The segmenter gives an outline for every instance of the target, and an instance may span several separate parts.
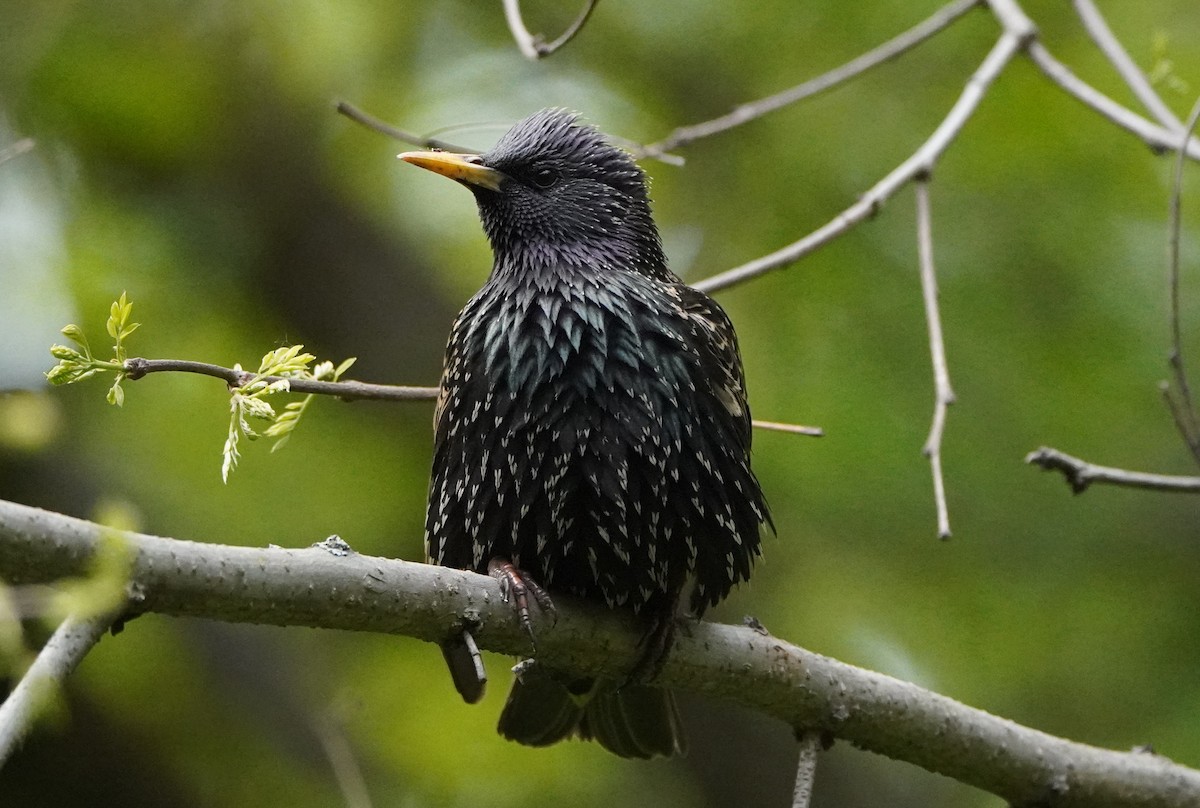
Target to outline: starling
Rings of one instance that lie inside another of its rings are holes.
[[[528,627],[527,593],[546,608],[552,605],[544,591],[567,593],[645,616],[649,627],[642,667],[654,668],[668,651],[680,601],[690,586],[690,609],[698,616],[746,578],[760,549],[760,527],[771,519],[750,463],[751,422],[736,334],[719,304],[670,272],[651,213],[645,176],[633,159],[571,113],[550,108],[519,122],[487,153],[409,152],[400,158],[464,184],[473,194],[495,257],[490,277],[455,319],[449,338],[435,419],[434,457],[425,530],[427,556],[432,563],[497,575],[516,600]],[[564,681],[537,666],[518,677],[500,718],[501,735],[537,747],[575,735],[592,738],[622,757],[681,754],[686,745],[672,693],[643,681]],[[468,635],[449,640],[442,646],[457,686],[468,702],[480,698],[485,678]]]

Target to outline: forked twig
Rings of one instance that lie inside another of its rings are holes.
[[[1135,96],[1162,125],[1173,130],[1181,130],[1185,127],[1182,122],[1166,104],[1114,34],[1093,0],[1073,0],[1075,9],[1089,35],[1119,73]]]
[[[697,289],[709,293],[736,285],[794,262],[850,230],[859,223],[869,218],[901,187],[920,176],[928,175],[979,105],[992,82],[1028,41],[1014,32],[1005,31],[968,82],[961,95],[942,122],[917,151],[827,224],[797,241],[774,252],[693,284]]]
[[[1094,464],[1049,447],[1042,447],[1026,456],[1025,462],[1042,468],[1048,471],[1060,471],[1063,475],[1075,494],[1083,493],[1093,482],[1120,486],[1171,492],[1200,493],[1200,477],[1177,476],[1140,472]]]
[[[503,0],[505,17],[518,48],[524,56],[535,61],[550,55],[569,42],[585,25],[599,0],[585,0],[584,8],[576,19],[558,38],[546,44],[540,35],[533,35],[526,26],[522,17],[519,0]]]
[[[641,147],[636,156],[655,157],[685,144],[729,130],[783,107],[827,91],[903,54],[937,34],[980,4],[980,0],[955,0],[909,30],[844,64],[834,69],[774,95],[740,105],[726,115],[701,123],[677,128],[660,141]]]
[[[941,447],[948,406],[955,402],[955,395],[951,386],[945,351],[938,299],[938,292],[934,259],[928,179],[923,177],[915,183],[917,203],[917,227],[921,285],[928,328],[935,387],[935,402],[931,428],[922,451],[930,460],[937,516],[938,536],[944,540],[951,536],[941,457]]]
[[[1181,141],[1177,132],[1154,123],[1123,106],[1080,79],[1065,65],[1050,54],[1039,41],[1030,42],[1027,52],[1034,63],[1058,86],[1117,125],[1136,135],[1156,152],[1163,152],[1181,150],[1191,159],[1200,160],[1200,140],[1190,137],[1185,141]]]

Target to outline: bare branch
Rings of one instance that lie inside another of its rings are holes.
[[[824,436],[824,430],[819,427],[798,425],[794,424],[754,419],[751,424],[755,428],[813,437],[820,437]]]
[[[574,22],[554,41],[546,43],[540,35],[533,35],[526,27],[522,17],[519,0],[503,0],[506,20],[519,50],[526,57],[535,61],[550,55],[569,42],[585,25],[599,0],[585,0],[584,8]]]
[[[985,3],[1005,32],[1020,38],[1024,42],[1029,42],[1037,36],[1037,28],[1016,0],[985,0]]]
[[[477,153],[477,149],[455,144],[432,135],[421,135],[393,126],[345,101],[337,101],[336,110],[341,114],[370,129],[403,143],[420,147],[459,153]],[[678,155],[659,152],[654,154],[646,154],[646,147],[628,139],[609,135],[613,141],[636,156],[644,156],[670,165],[681,166],[686,162]],[[443,127],[440,131],[458,127]]]
[[[1166,104],[1114,34],[1093,0],[1073,0],[1075,9],[1089,35],[1113,65],[1134,94],[1154,117],[1164,126],[1173,131],[1179,131],[1184,128],[1183,123]]]
[[[554,52],[569,42],[582,28],[588,20],[598,1],[599,0],[586,0],[585,6],[574,22],[555,40],[539,47],[540,56],[544,57]]]
[[[798,752],[797,771],[794,788],[792,808],[809,808],[811,801],[816,772],[817,758],[822,745],[820,732],[806,731],[801,733],[798,738]]]
[[[1168,246],[1168,274],[1171,345],[1168,361],[1172,371],[1180,401],[1174,401],[1170,388],[1164,390],[1181,434],[1195,459],[1200,463],[1200,426],[1182,352],[1182,332],[1180,312],[1180,247],[1182,224],[1182,198],[1184,155],[1181,147],[1175,164],[1169,211]],[[1200,121],[1200,98],[1191,109],[1187,123],[1179,138],[1181,144],[1187,144]]]
[[[1194,410],[1185,408],[1183,404],[1174,393],[1169,381],[1161,381],[1159,386],[1164,402],[1170,413],[1177,430],[1183,439],[1190,452],[1194,453],[1193,445],[1196,438],[1196,415]]]
[[[0,165],[10,160],[30,151],[35,148],[36,144],[35,139],[28,138],[23,138],[0,150]]]
[[[436,138],[422,136],[395,127],[363,111],[345,101],[338,101],[335,108],[339,113],[372,130],[383,134],[400,142],[424,148],[437,149],[460,153],[472,153],[476,150]]]
[[[1200,477],[1166,475],[1133,471],[1097,465],[1048,447],[1041,447],[1024,458],[1026,463],[1036,465],[1048,471],[1058,471],[1063,474],[1075,494],[1082,493],[1094,482],[1129,487],[1171,492],[1200,493]]]
[[[1053,57],[1041,43],[1035,41],[1030,44],[1027,50],[1032,60],[1050,79],[1064,90],[1095,110],[1112,122],[1141,138],[1157,153],[1180,150],[1181,144],[1179,135],[1142,117],[1108,97],[1077,77],[1070,69]],[[1188,139],[1185,151],[1188,157],[1200,161],[1200,141],[1193,137]]]
[[[930,174],[941,156],[958,135],[983,98],[989,86],[1025,44],[1025,40],[1016,34],[1005,32],[970,79],[963,92],[941,124],[917,151],[865,193],[854,203],[827,224],[799,240],[772,253],[693,284],[696,288],[709,293],[736,285],[792,263],[840,236],[871,216],[900,188],[918,177]]]
[[[340,789],[346,808],[372,808],[372,802],[363,773],[344,731],[333,711],[330,710],[314,719],[313,730],[331,766],[336,781]]]
[[[1200,802],[1200,773],[1153,754],[1106,750],[1057,738],[972,708],[911,684],[821,656],[749,627],[701,623],[678,636],[657,680],[661,685],[720,698],[895,759],[906,761],[998,794],[1017,805],[1054,802],[1055,808],[1107,806],[1193,806]],[[435,643],[458,630],[470,614],[479,647],[511,655],[529,653],[529,642],[492,577],[435,566],[347,553],[332,554],[319,545],[305,549],[257,548],[185,541],[122,532],[133,552],[132,583],[141,596],[137,610],[222,620],[403,634]],[[99,525],[0,500],[0,579],[15,583],[42,582],[83,572],[105,529]],[[559,595],[557,623],[537,617],[539,658],[567,676],[624,676],[639,656],[638,625],[630,616]]]
[[[100,639],[113,623],[110,614],[85,618],[72,616],[63,621],[41,650],[33,663],[0,708],[0,764],[7,760],[31,729],[34,722],[56,690],[87,653]],[[8,577],[1,571],[0,577]]]
[[[938,33],[980,4],[980,0],[954,0],[917,25],[881,45],[834,69],[780,93],[740,105],[728,114],[712,120],[675,129],[660,141],[642,147],[634,152],[638,157],[655,157],[678,147],[731,129],[783,107],[823,93],[905,53]]]
[[[921,284],[928,329],[935,386],[935,404],[930,432],[922,451],[930,460],[933,481],[939,538],[945,539],[951,536],[941,458],[941,446],[948,406],[956,401],[950,382],[938,302],[938,292],[933,252],[932,226],[927,177],[916,181],[918,244]]]
[[[294,393],[330,395],[347,400],[364,400],[415,401],[436,400],[439,388],[375,384],[353,381],[332,382],[308,379],[288,378],[289,390]],[[253,373],[206,363],[183,360],[154,360],[137,357],[126,360],[124,366],[128,380],[138,380],[150,373],[163,372],[186,372],[205,375],[224,380],[232,387],[247,385],[256,375]],[[279,381],[284,377],[270,376],[262,378],[268,383]]]

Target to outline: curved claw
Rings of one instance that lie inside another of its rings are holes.
[[[529,636],[535,652],[537,647],[529,606],[530,595],[541,610],[548,614],[555,624],[557,620],[557,611],[548,593],[526,572],[517,568],[511,561],[502,557],[492,558],[488,565],[488,573],[500,582],[502,599],[507,603],[512,602],[521,626]]]

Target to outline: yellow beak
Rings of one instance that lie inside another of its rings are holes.
[[[508,178],[504,173],[481,164],[477,155],[434,151],[415,151],[399,154],[398,158],[415,165],[437,173],[464,184],[483,188],[498,192]]]

